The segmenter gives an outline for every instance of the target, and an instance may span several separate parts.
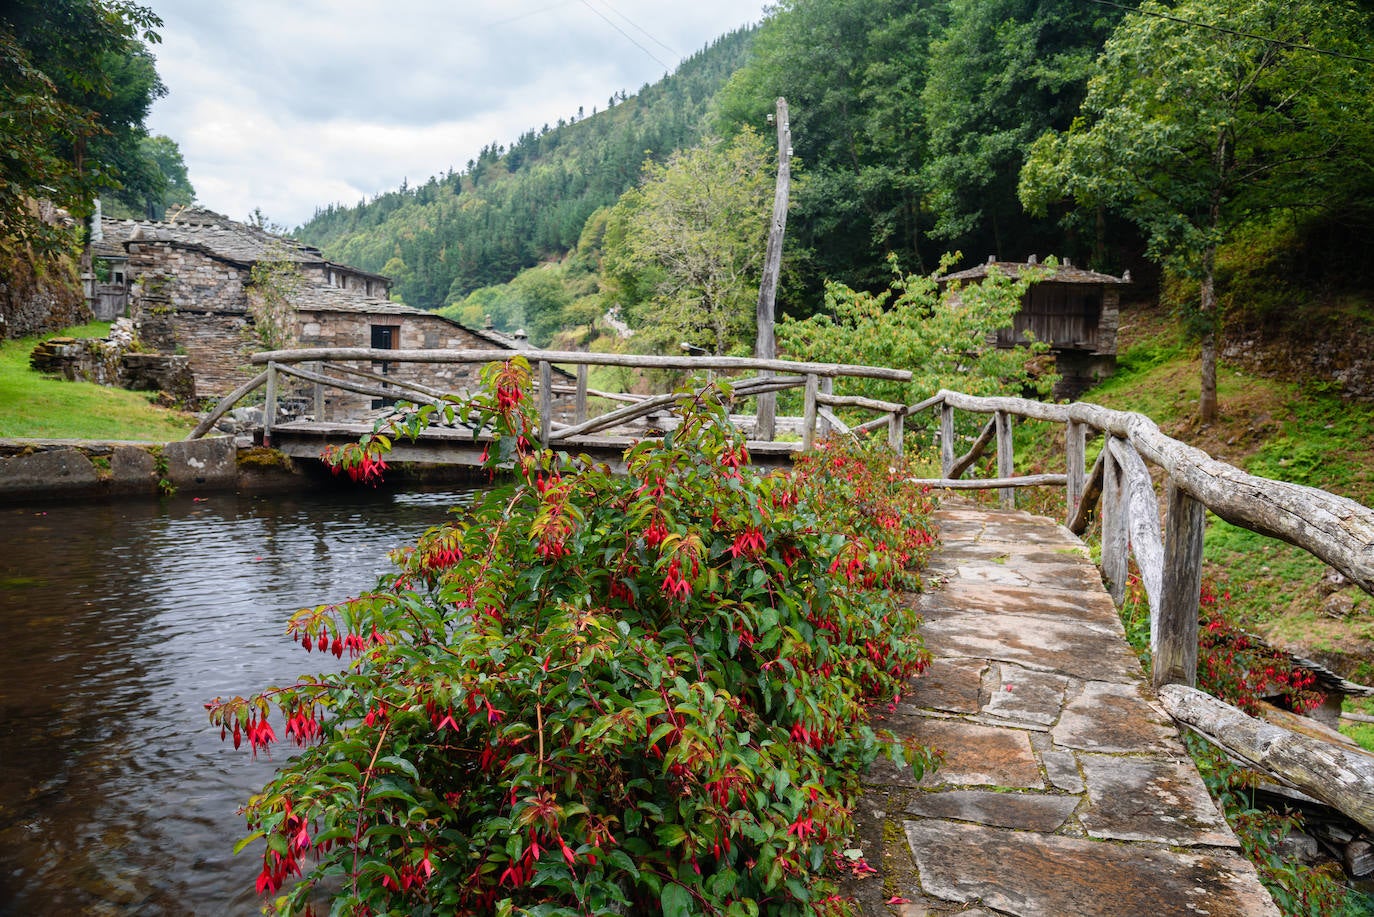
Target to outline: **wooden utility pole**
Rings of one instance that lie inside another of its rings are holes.
[[[788,107],[785,98],[779,97],[776,101],[776,120],[778,151],[778,168],[773,209],[757,306],[757,336],[755,356],[761,359],[773,359],[776,355],[774,328],[775,301],[781,262],[790,189],[790,166],[791,146]],[[776,393],[768,393],[758,397],[756,436],[763,440],[772,440],[775,432]]]

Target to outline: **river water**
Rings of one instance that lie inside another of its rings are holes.
[[[298,495],[182,497],[161,501],[0,507],[0,916],[256,914],[257,847],[234,858],[231,847],[246,831],[237,809],[268,778],[275,764],[235,750],[209,726],[203,704],[217,695],[244,694],[333,664],[332,657],[306,653],[283,636],[286,620],[298,607],[342,600],[369,587],[390,567],[385,554],[443,520],[449,507],[471,500],[471,491],[450,489],[401,492],[353,490]]]

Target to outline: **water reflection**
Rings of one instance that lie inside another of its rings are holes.
[[[471,492],[448,489],[405,493],[366,492],[260,497],[238,496],[0,510],[0,641],[4,670],[0,674],[0,915],[143,914],[256,914],[254,857],[231,857],[232,844],[245,830],[235,808],[270,775],[274,763],[234,752],[207,723],[203,703],[211,697],[245,692],[326,666],[333,658],[306,654],[282,636],[286,619],[299,606],[340,600],[368,587],[389,567],[385,553],[443,519],[446,508],[470,500]]]

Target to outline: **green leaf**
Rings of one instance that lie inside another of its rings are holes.
[[[691,895],[683,885],[671,883],[663,887],[660,899],[663,917],[689,917],[693,912]]]

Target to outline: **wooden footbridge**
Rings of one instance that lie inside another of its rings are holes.
[[[1356,831],[1374,833],[1374,758],[1333,735],[1317,738],[1255,719],[1195,689],[1205,513],[1304,549],[1374,595],[1374,509],[1315,488],[1253,476],[1161,433],[1148,417],[1083,403],[1064,405],[942,391],[913,406],[834,394],[836,378],[909,379],[898,369],[726,358],[648,357],[539,351],[525,355],[534,363],[542,441],[552,447],[613,457],[629,443],[669,427],[671,396],[639,397],[589,390],[586,369],[595,365],[705,373],[756,373],[732,383],[735,396],[765,401],[757,415],[743,416],[755,461],[782,461],[825,435],[856,436],[884,429],[892,448],[901,450],[906,419],[933,412],[924,425],[940,442],[941,476],[923,482],[947,489],[995,489],[1002,510],[942,509],[943,546],[930,572],[943,586],[917,597],[936,664],[892,715],[892,725],[945,751],[945,767],[920,781],[879,767],[871,774],[860,811],[861,843],[881,877],[852,888],[869,914],[1162,915],[1277,915],[1178,741],[1179,727],[1197,733],[1272,782],[1342,812]],[[377,398],[439,399],[440,391],[345,367],[338,361],[479,363],[510,358],[510,352],[348,350],[259,353],[264,371],[200,424],[199,436],[254,385],[267,389],[262,440],[295,455],[317,457],[321,446],[355,440],[372,425],[275,420],[280,375],[312,387],[317,411],[326,385]],[[1066,464],[1063,474],[1017,475],[1011,430],[1016,421],[1048,422],[1064,428]],[[1149,603],[1152,673],[1142,676],[1117,619],[1133,557]],[[396,459],[477,461],[484,431],[438,428],[414,444],[397,443]],[[1013,512],[1017,487],[1065,487],[1067,514],[1062,525]],[[801,390],[802,415],[774,418],[766,400],[787,389]],[[996,478],[966,481],[963,476],[990,447],[996,451]],[[1078,539],[1094,519],[1101,524],[1100,570]],[[988,417],[975,437],[956,436],[958,411]],[[618,406],[595,417],[588,413],[593,400]],[[859,409],[879,415],[861,424],[851,419]],[[554,365],[572,368],[559,383]]]
[[[816,438],[832,434],[861,435],[884,428],[893,447],[901,449],[905,405],[832,393],[836,378],[910,380],[910,371],[889,368],[730,357],[682,357],[574,352],[534,351],[517,354],[530,360],[535,378],[533,393],[540,419],[539,442],[552,448],[586,454],[615,464],[633,442],[670,430],[676,422],[671,410],[677,394],[639,395],[594,390],[587,385],[590,367],[619,367],[636,373],[657,372],[704,379],[718,373],[734,375],[731,385],[735,399],[757,399],[762,407],[757,415],[734,418],[749,431],[748,445],[753,461],[762,464],[786,463],[793,453],[810,448]],[[332,348],[255,353],[251,363],[266,367],[257,376],[224,398],[189,437],[202,437],[234,406],[262,388],[266,394],[259,440],[295,458],[318,458],[324,447],[352,442],[375,428],[370,418],[327,419],[328,391],[348,392],[381,402],[442,403],[444,390],[398,377],[397,368],[457,368],[448,378],[475,385],[476,367],[517,356],[508,350],[385,350],[366,348]],[[395,461],[478,465],[490,438],[488,431],[435,425],[415,439],[395,441],[391,455]],[[309,405],[304,418],[277,421],[286,383],[308,394],[301,400]],[[771,409],[779,392],[802,390],[803,415],[776,418]],[[840,408],[878,411],[878,418],[851,428],[836,413]],[[387,366],[395,375],[359,369],[358,365]],[[613,405],[613,409],[593,415],[592,404]]]

